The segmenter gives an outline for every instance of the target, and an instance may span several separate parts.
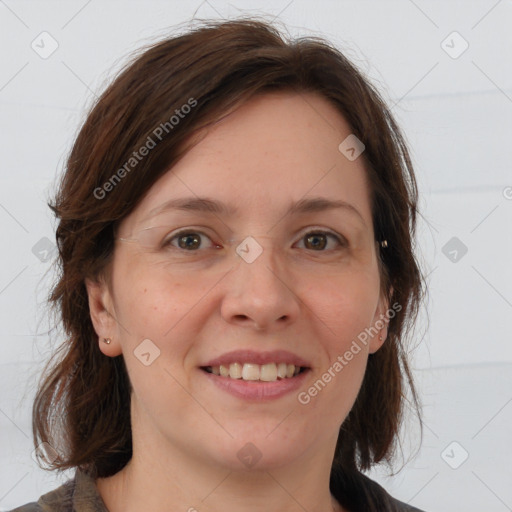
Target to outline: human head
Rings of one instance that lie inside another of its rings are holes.
[[[66,456],[55,462],[54,467],[82,466],[97,476],[108,476],[120,470],[131,457],[130,386],[123,358],[107,358],[100,352],[90,315],[85,278],[109,277],[116,227],[133,211],[153,185],[186,154],[195,133],[217,121],[259,93],[281,91],[318,93],[336,108],[365,146],[363,158],[370,188],[373,228],[377,240],[387,239],[388,247],[378,252],[382,294],[402,307],[389,323],[386,343],[370,357],[360,393],[342,428],[334,462],[346,468],[368,469],[372,464],[389,457],[399,427],[402,408],[403,374],[410,376],[402,344],[403,337],[418,308],[422,281],[413,252],[417,192],[410,159],[400,132],[379,94],[341,53],[320,40],[285,42],[276,31],[258,21],[237,21],[213,23],[183,36],[167,39],[147,49],[120,74],[95,104],[75,141],[56,200],[52,206],[59,219],[57,238],[62,273],[50,299],[60,307],[67,338],[63,356],[38,393],[34,407],[34,435],[58,447],[49,430],[51,398],[66,390],[62,400]],[[139,159],[132,154],[149,145],[158,127],[161,140]]]

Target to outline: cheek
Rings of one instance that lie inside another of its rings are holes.
[[[316,332],[326,356],[322,361],[322,367],[317,370],[317,377],[299,397],[299,403],[310,409],[320,423],[341,425],[353,406],[359,392],[365,373],[369,349],[368,342],[369,338],[365,332],[371,325],[378,300],[378,288],[374,281],[357,278],[353,275],[353,279],[344,279],[322,288],[322,292],[312,295],[310,305],[314,313],[311,317],[317,326]]]
[[[153,340],[159,347],[163,336],[172,326],[173,318],[180,313],[183,301],[183,290],[182,283],[174,283],[167,279],[163,279],[162,275],[151,271],[151,268],[143,264],[136,255],[119,255],[114,266],[113,281],[115,308],[116,317],[121,328],[120,334],[124,344],[136,345],[146,338]]]
[[[320,387],[324,384],[331,390],[326,393],[334,403],[346,403],[351,406],[356,397],[365,372],[369,350],[370,330],[378,303],[379,294],[378,281],[371,273],[355,274],[351,276],[333,280],[329,285],[325,284],[311,298],[311,307],[319,321],[315,320],[318,326],[318,333],[327,356],[325,366],[319,370],[322,373]]]
[[[176,276],[169,273],[156,272],[144,265],[137,265],[133,262],[117,275],[116,292],[116,312],[120,327],[118,334],[129,370],[137,372],[144,371],[138,361],[131,354],[137,355],[142,349],[144,340],[149,340],[153,343],[148,345],[150,353],[153,349],[158,356],[149,368],[153,371],[145,373],[151,375],[150,382],[160,379],[168,380],[170,375],[164,372],[180,373],[195,340],[199,337],[212,311],[208,301],[203,300],[212,286],[198,275],[194,277],[186,274]],[[137,380],[135,373],[132,377]]]
[[[122,345],[123,356],[136,394],[147,405],[153,404],[157,411],[159,402],[164,396],[184,406],[179,395],[181,388],[173,378],[180,368],[189,348],[189,339],[185,334],[187,313],[191,308],[191,303],[198,300],[190,291],[186,284],[161,274],[156,276],[150,270],[132,264],[117,275],[116,312],[119,322],[118,335]],[[162,388],[160,394],[155,394],[155,386]]]
[[[366,328],[370,326],[377,308],[379,297],[379,284],[378,277],[371,273],[359,273],[355,272],[324,281],[321,285],[308,290],[310,308],[324,324],[327,333],[331,335],[333,346],[342,350],[346,344],[350,344],[350,340]]]

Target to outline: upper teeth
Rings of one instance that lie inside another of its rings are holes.
[[[298,374],[300,370],[300,366],[296,366],[292,364],[282,363],[272,363],[261,365],[250,363],[244,363],[243,365],[239,363],[233,363],[229,365],[212,366],[207,368],[214,374],[235,379],[251,380],[254,381],[258,380],[265,381],[276,381],[277,379],[290,378]]]

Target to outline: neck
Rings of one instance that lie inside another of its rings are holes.
[[[145,509],[160,512],[171,510],[182,510],[190,512],[227,512],[243,510],[247,512],[259,511],[302,512],[306,510],[310,512],[343,512],[342,508],[331,495],[328,487],[316,482],[311,482],[311,473],[299,481],[287,474],[287,469],[239,472],[217,469],[213,473],[205,470],[191,473],[181,465],[177,467],[170,464],[165,469],[161,468],[157,472],[154,465],[147,466],[143,460],[132,459],[125,468],[112,477],[97,480],[97,486],[109,512],[131,512]]]
[[[188,454],[168,447],[165,451],[161,449],[162,443],[140,443],[133,437],[133,457],[123,469],[112,477],[97,480],[98,490],[110,512],[134,512],[140,510],[150,510],[157,512],[172,510],[181,510],[189,512],[227,512],[243,510],[247,512],[265,511],[294,512],[344,512],[342,508],[330,493],[329,484],[330,465],[329,458],[316,457],[303,457],[284,466],[242,470],[226,467],[204,460],[196,460]]]
[[[97,486],[109,512],[133,512],[141,510],[150,510],[154,512],[166,512],[170,510],[181,510],[189,512],[227,512],[243,510],[247,512],[305,512],[344,512],[330,493],[329,482],[332,459],[337,439],[337,432],[329,438],[316,442],[305,450],[295,448],[293,456],[281,453],[281,445],[269,443],[265,448],[265,452],[254,466],[244,467],[234,455],[244,443],[234,442],[233,448],[212,441],[212,445],[217,447],[208,454],[204,449],[169,438],[155,428],[137,409],[132,403],[132,433],[133,455],[129,463],[120,471],[111,477],[97,480]]]

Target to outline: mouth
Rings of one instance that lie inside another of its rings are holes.
[[[251,382],[274,382],[282,380],[292,379],[309,370],[309,368],[304,366],[300,366],[290,363],[283,362],[277,363],[269,363],[263,364],[235,362],[227,365],[202,366],[200,369],[210,374],[229,379],[246,381]]]
[[[280,398],[298,391],[305,383],[312,368],[311,363],[295,354],[285,350],[278,350],[262,352],[253,350],[236,350],[204,362],[199,368],[206,379],[213,387],[244,401],[263,402]]]

